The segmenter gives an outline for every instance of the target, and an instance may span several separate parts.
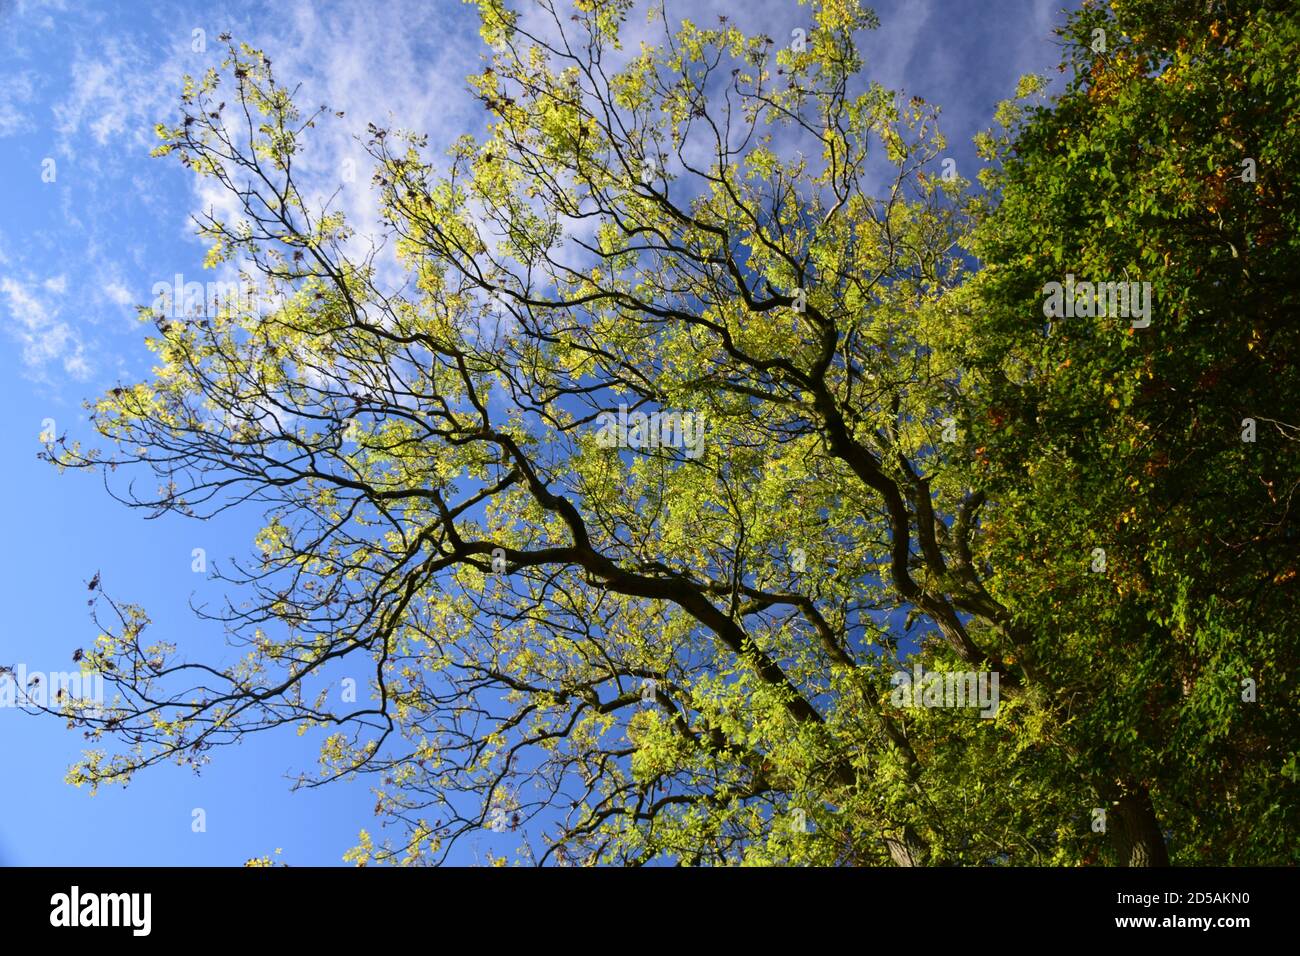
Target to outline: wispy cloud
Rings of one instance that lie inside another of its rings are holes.
[[[126,307],[131,305],[135,302],[135,298],[127,287],[118,281],[111,281],[104,286],[104,295],[113,303],[119,306]]]
[[[66,373],[77,379],[87,379],[91,370],[80,334],[72,325],[59,317],[59,306],[56,300],[62,296],[66,287],[66,280],[61,276],[46,280],[38,284],[21,281],[11,276],[0,277],[0,294],[8,313],[6,332],[19,343],[23,362],[34,377],[44,378],[48,365],[59,364]]]
[[[9,76],[0,85],[0,138],[29,130],[35,125],[32,116],[27,112],[34,95],[33,72],[23,71]]]
[[[66,97],[54,105],[55,130],[64,138],[64,153],[70,152],[68,140],[86,130],[100,147],[121,139],[137,146],[153,145],[153,126],[160,116],[173,109],[181,71],[174,58],[165,58],[160,62],[156,53],[148,52],[129,37],[109,37],[104,39],[101,50],[94,53],[79,52],[71,64],[71,89]]]
[[[13,10],[22,26],[0,42],[0,135],[28,141],[28,156],[59,155],[56,207],[36,206],[28,219],[5,224],[11,262],[0,261],[0,317],[9,335],[21,342],[26,368],[88,375],[90,355],[101,372],[112,362],[85,346],[96,335],[133,365],[138,354],[138,322],[102,324],[101,315],[131,312],[154,282],[197,271],[196,242],[177,243],[178,234],[193,238],[192,213],[210,210],[228,223],[238,218],[237,200],[210,180],[198,181],[169,161],[148,162],[155,122],[175,120],[182,73],[201,74],[223,58],[222,30],[267,51],[281,80],[296,87],[304,111],[326,104],[332,111],[307,136],[294,166],[301,190],[316,207],[325,202],[344,212],[357,234],[349,253],[364,256],[371,238],[384,235],[364,142],[369,121],[427,132],[433,158],[463,133],[481,133],[489,117],[467,91],[465,77],[482,69],[476,12],[463,4],[397,0],[378,8],[350,0],[282,0],[270,12],[259,2],[232,0],[218,11],[193,2],[157,14],[138,7],[124,18],[90,6],[21,0]],[[1057,61],[1049,30],[1068,0],[876,0],[883,27],[863,35],[867,76],[944,106],[944,130],[966,176],[974,172],[968,136],[987,125],[995,103],[1011,93],[1019,73],[1047,69]],[[668,0],[668,20],[674,25],[684,16],[710,26],[725,16],[749,32],[763,32],[787,43],[794,28],[811,28],[810,9],[791,0]],[[643,4],[629,19],[624,53],[634,54],[641,39],[659,40],[659,24],[645,24]],[[553,31],[526,0],[508,0],[541,35]],[[387,254],[378,260],[381,281],[403,278]],[[205,29],[206,50],[192,48],[192,29]],[[56,17],[57,34],[41,28],[49,12]],[[49,261],[82,264],[51,270]]]
[[[370,180],[371,160],[364,148],[367,122],[427,132],[432,144],[446,144],[482,124],[482,114],[467,92],[465,77],[479,68],[477,21],[468,8],[408,1],[386,5],[383,18],[367,7],[299,2],[276,29],[255,32],[248,39],[272,56],[277,75],[301,84],[300,102],[306,110],[322,104],[345,115],[341,120],[332,116],[312,132],[296,167],[305,191],[318,204],[333,196],[333,209],[342,209],[362,243],[384,231],[378,217],[378,194]]]

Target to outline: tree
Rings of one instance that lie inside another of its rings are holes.
[[[981,447],[976,480],[993,501],[984,536],[998,597],[1041,630],[1033,653],[1062,701],[1089,700],[1061,723],[1081,764],[1092,768],[1097,792],[1118,810],[1121,854],[1163,860],[1165,830],[1176,860],[1225,863],[1293,862],[1300,808],[1297,781],[1296,523],[1291,506],[1298,475],[1295,293],[1298,131],[1277,118],[1292,115],[1300,90],[1291,62],[1300,27],[1293,5],[1211,4],[1192,10],[1164,2],[1126,0],[1106,6],[1089,2],[1065,29],[1071,79],[1066,91],[1048,106],[1005,115],[1014,133],[983,142],[989,156],[1004,159],[988,182],[997,199],[973,246],[983,265],[969,333],[969,371],[981,380],[973,430]],[[1045,290],[1071,275],[1082,281],[1142,281],[1153,293],[1147,318],[1116,314],[1044,320]]]
[[[353,860],[437,862],[461,835],[480,827],[519,830],[534,862],[1075,863],[1098,856],[1092,808],[1116,804],[1111,860],[1161,863],[1165,850],[1155,806],[1178,800],[1176,750],[1132,747],[1130,732],[1187,711],[1134,714],[1133,688],[1168,648],[1139,634],[1094,675],[1085,669],[1091,619],[1116,636],[1149,609],[1188,615],[1205,568],[1178,568],[1188,599],[1169,610],[1174,584],[1160,583],[1157,600],[1076,590],[1054,606],[1049,589],[1088,555],[1071,549],[1110,516],[1111,489],[1127,462],[1103,429],[1078,450],[1093,485],[1051,468],[1073,425],[1053,419],[1048,450],[1031,450],[1034,392],[1008,371],[1043,335],[1022,321],[1029,287],[1007,267],[1036,234],[1031,187],[1074,174],[1050,158],[1007,159],[998,207],[933,171],[945,148],[932,107],[864,82],[853,36],[876,20],[850,0],[822,2],[802,44],[661,18],[665,43],[630,54],[619,43],[628,4],[584,0],[570,13],[542,0],[526,22],[494,0],[479,0],[490,63],[470,84],[494,119],[485,142],[462,137],[439,168],[419,134],[371,127],[369,145],[400,277],[378,250],[351,256],[347,223],[299,191],[294,160],[325,108],[304,118],[259,51],[232,44],[224,68],[186,86],[181,123],[160,129],[161,148],[239,199],[239,221],[204,220],[212,264],[239,260],[262,301],[232,303],[197,321],[170,321],[147,309],[160,362],[152,380],[114,389],[94,410],[111,455],[59,442],[48,452],[61,466],[154,471],[163,483],[157,496],[124,495],[132,505],[204,518],[252,500],[267,508],[257,564],[227,577],[253,599],[217,615],[246,652],[236,664],[192,663],[165,644],[145,645],[146,612],[101,598],[117,619],[87,655],[120,695],[104,713],[70,712],[92,735],[128,745],[89,754],[69,778],[95,787],[164,760],[202,761],[208,749],[287,724],[327,732],[313,786],[361,773],[376,779],[377,810],[401,835],[378,844],[364,830]],[[951,677],[998,674],[1001,700],[992,708],[900,706],[897,673],[916,664]],[[1154,498],[1140,509],[1121,562],[1182,547]],[[340,663],[359,660],[374,674],[368,701],[347,704],[330,682]],[[1077,86],[1018,132],[1029,149],[1054,122],[1073,122]],[[1176,822],[1218,851],[1237,830],[1191,807]],[[1236,720],[1266,746],[1286,724],[1264,706]],[[1242,614],[1195,605],[1207,628],[1244,628]],[[1085,383],[1102,382],[1113,358],[1080,354]],[[975,243],[993,265],[971,282],[965,252]],[[1240,858],[1285,854],[1252,832]],[[1213,666],[1227,676],[1244,651],[1237,645]],[[1239,771],[1251,781],[1277,751]],[[1202,728],[1219,712],[1199,703]]]

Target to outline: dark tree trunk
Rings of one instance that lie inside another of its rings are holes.
[[[926,849],[923,843],[910,826],[905,826],[900,838],[887,837],[883,840],[895,865],[908,867],[925,865]]]
[[[1112,824],[1108,828],[1119,866],[1138,867],[1169,866],[1169,860],[1163,834],[1148,792],[1144,787],[1127,793],[1118,800],[1112,814]]]

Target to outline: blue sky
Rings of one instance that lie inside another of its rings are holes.
[[[259,515],[245,510],[202,525],[173,518],[151,521],[109,499],[98,476],[57,472],[35,458],[44,421],[53,418],[57,432],[90,439],[82,400],[146,375],[150,362],[134,307],[152,302],[151,287],[178,274],[203,282],[203,245],[193,236],[188,216],[221,198],[201,191],[175,162],[149,159],[155,122],[174,119],[181,76],[219,64],[222,30],[266,50],[282,80],[302,83],[303,103],[325,103],[347,115],[315,140],[306,168],[336,169],[352,156],[359,170],[342,203],[361,233],[374,221],[365,153],[355,139],[370,121],[424,130],[434,145],[482,128],[483,112],[465,92],[464,76],[479,67],[475,10],[457,0],[417,3],[309,2],[168,4],[164,8],[132,2],[0,0],[0,388],[8,525],[0,572],[7,620],[0,630],[0,663],[42,672],[70,670],[72,650],[94,641],[85,583],[99,570],[110,593],[148,608],[155,632],[198,655],[224,640],[217,626],[195,619],[188,602],[218,599],[217,585],[191,570],[191,549],[203,546],[212,562],[248,554]],[[365,781],[291,793],[287,774],[316,765],[312,742],[289,733],[270,735],[218,752],[200,777],[179,767],[161,767],[93,797],[62,782],[83,741],[57,721],[0,708],[0,750],[6,770],[0,793],[0,865],[231,864],[283,848],[282,860],[299,865],[336,865],[364,825],[374,831],[373,800]],[[1060,21],[1063,0],[891,0],[876,5],[883,26],[863,40],[868,76],[943,106],[943,129],[962,175],[972,179],[978,166],[969,142],[1025,72],[1052,73],[1059,56],[1050,28]],[[747,29],[782,35],[806,22],[806,10],[790,0],[670,3],[669,15],[706,22],[725,12]],[[451,862],[474,863],[494,842],[458,845]],[[190,830],[195,807],[206,811],[206,833]]]

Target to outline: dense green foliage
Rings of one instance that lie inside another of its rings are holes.
[[[1295,68],[1300,22],[1291,4],[1229,4],[1232,14],[1163,2],[1121,2],[1087,7],[1072,21],[1069,89],[1048,106],[1026,112],[1010,141],[985,143],[1007,161],[990,181],[999,203],[980,229],[976,249],[983,264],[969,340],[983,389],[971,439],[982,448],[978,480],[996,506],[987,525],[988,561],[1000,570],[991,589],[1033,630],[1033,657],[1069,717],[1064,730],[1099,791],[1149,786],[1175,862],[1276,862],[1292,858],[1300,841],[1297,572],[1300,544],[1293,499],[1300,476],[1300,325],[1296,320],[1300,242],[1300,79]],[[1045,331],[1042,288],[1068,274],[1099,280],[1141,279],[1153,286],[1151,325],[1143,329],[1122,318],[1061,319]],[[1092,571],[1092,549],[1105,549],[1106,572]],[[1256,683],[1256,702],[1242,701],[1247,679]],[[1108,40],[1104,54],[1091,48],[1099,28]]]

